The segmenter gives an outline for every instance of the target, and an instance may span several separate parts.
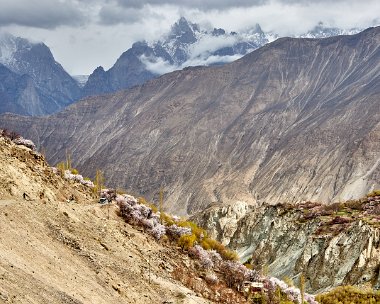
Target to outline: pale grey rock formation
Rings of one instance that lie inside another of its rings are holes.
[[[255,208],[242,202],[238,204],[211,207],[191,218],[208,230],[210,236],[220,241],[225,245],[236,250],[243,261],[251,259],[255,267],[267,266],[270,275],[280,278],[290,277],[297,282],[301,273],[306,277],[308,291],[314,293],[322,292],[334,286],[358,284],[372,282],[376,288],[380,287],[379,269],[380,249],[380,230],[366,223],[362,220],[357,220],[347,225],[344,230],[339,232],[336,227],[332,226],[322,233],[318,229],[324,219],[318,218],[306,221],[301,220],[302,211],[288,211],[282,206],[270,206]]]

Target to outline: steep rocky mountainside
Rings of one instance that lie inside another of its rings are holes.
[[[225,66],[189,68],[171,73],[129,90],[105,96],[86,99],[53,116],[36,119],[7,115],[0,116],[0,127],[13,129],[32,139],[41,147],[45,148],[49,159],[54,163],[65,159],[65,150],[70,150],[76,166],[87,175],[93,176],[96,169],[103,169],[110,184],[152,197],[164,186],[167,208],[183,214],[200,210],[212,202],[276,203],[282,201],[320,200],[327,202],[360,197],[379,184],[380,164],[380,75],[380,28],[376,27],[352,36],[341,36],[323,39],[302,39],[282,38],[255,51],[239,60]]]
[[[49,48],[44,43],[33,43],[25,39],[13,36],[9,34],[0,34],[0,63],[19,76],[24,78],[29,78],[27,86],[24,81],[14,83],[18,85],[14,88],[6,88],[7,95],[8,97],[6,101],[0,99],[0,114],[10,110],[10,107],[5,104],[13,103],[11,112],[26,115],[41,115],[53,113],[63,108],[79,98],[81,93],[78,85],[74,79],[66,72],[60,64],[56,62]],[[20,99],[20,92],[27,90],[26,91]]]
[[[146,45],[143,43],[135,43],[132,48],[123,53],[111,69],[106,71],[100,66],[90,75],[82,90],[83,96],[97,95],[105,93],[114,92],[123,89],[132,87],[144,83],[148,80],[153,78],[157,75],[146,69],[144,64],[140,61],[140,56],[146,55],[151,53],[151,49],[146,49]]]
[[[55,174],[45,161],[42,155],[22,146],[17,146],[5,138],[0,137],[0,299],[0,303],[84,303],[192,303],[214,303],[196,295],[195,291],[186,288],[181,282],[174,279],[178,277],[174,270],[187,269],[188,280],[195,272],[194,261],[173,246],[158,242],[148,235],[126,223],[118,214],[118,208],[115,204],[101,206],[90,189],[78,183],[66,180]],[[198,286],[205,284],[203,280],[197,277],[196,282]],[[73,195],[76,201],[66,201]]]
[[[151,42],[142,41],[134,43],[131,48],[122,54],[112,68],[106,71],[102,67],[98,67],[90,76],[83,90],[83,96],[87,96],[113,92],[141,84],[162,74],[189,66],[212,65],[224,64],[235,60],[264,45],[280,37],[276,34],[271,32],[264,32],[258,24],[251,29],[241,32],[227,32],[222,28],[206,29],[181,17],[172,27],[170,31],[159,40]],[[299,37],[316,38],[327,37],[345,34],[353,34],[360,31],[356,29],[346,30],[326,27],[321,22],[312,30]]]
[[[21,115],[40,114],[44,113],[46,109],[50,109],[50,103],[46,100],[53,101],[41,98],[42,94],[36,86],[32,78],[25,74],[20,76],[20,75],[13,72],[0,63],[0,113],[10,112],[11,113],[17,113]]]
[[[243,260],[249,260],[256,267],[267,267],[269,274],[281,278],[288,277],[297,281],[300,275],[304,275],[307,281],[307,289],[312,292],[319,292],[340,285],[368,284],[376,289],[380,288],[379,266],[380,248],[380,227],[379,223],[380,205],[380,195],[358,201],[350,201],[331,206],[324,207],[315,203],[306,203],[298,205],[283,204],[274,206],[264,206],[260,208],[254,208],[242,202],[232,205],[214,206],[193,217],[196,222],[207,229],[211,236],[231,248],[236,249]]]

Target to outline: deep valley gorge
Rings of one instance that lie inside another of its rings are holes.
[[[254,208],[244,203],[222,206],[214,206],[209,208],[192,218],[203,227],[207,227],[211,236],[238,252],[243,261],[250,261],[257,267],[267,267],[270,274],[280,278],[288,277],[296,280],[303,274],[307,279],[307,290],[315,293],[319,293],[334,286],[362,284],[370,282],[378,289],[380,283],[378,263],[380,251],[380,233],[376,208],[380,201],[380,196],[326,206],[309,202],[298,205],[289,205],[263,206],[259,208]]]
[[[111,185],[140,193],[152,200],[163,185],[168,209],[181,214],[190,214],[203,208],[212,202],[231,202],[244,201],[250,203],[300,202],[306,200],[319,200],[329,202],[361,197],[379,185],[380,136],[379,87],[379,28],[373,28],[352,36],[340,36],[323,39],[280,39],[230,64],[220,67],[197,67],[171,73],[129,90],[98,97],[91,97],[73,105],[55,115],[38,118],[4,115],[0,116],[0,126],[14,130],[33,140],[41,148],[45,149],[49,162],[56,163],[63,160],[69,150],[77,168],[91,178],[100,167]]]
[[[311,30],[298,29],[289,37],[262,30],[259,23],[236,31],[212,26],[201,18],[195,24],[181,15],[165,34],[147,41],[137,28],[138,11],[157,8],[155,2],[106,1],[112,10],[100,10],[96,26],[112,28],[117,39],[127,11],[133,31],[126,33],[136,40],[109,69],[99,66],[89,75],[69,75],[44,43],[1,33],[0,23],[0,303],[104,304],[115,303],[209,304],[213,303],[242,304],[380,304],[380,26],[340,28],[320,22]],[[198,7],[197,13],[219,14],[220,5],[209,3]],[[168,15],[177,4],[163,2]],[[233,4],[234,10],[244,9],[246,4]],[[78,35],[87,28],[82,23],[77,30]],[[106,16],[119,20],[107,24]],[[89,46],[96,37],[88,37]],[[72,36],[72,46],[79,42]],[[164,17],[157,12],[156,21]],[[158,27],[153,34],[164,32]]]

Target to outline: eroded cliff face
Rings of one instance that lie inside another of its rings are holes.
[[[289,205],[282,205],[254,208],[243,202],[234,205],[216,206],[208,208],[205,212],[195,215],[193,219],[208,230],[211,236],[226,245],[236,250],[243,261],[250,260],[254,267],[267,267],[270,275],[280,278],[289,277],[297,281],[302,272],[307,280],[307,289],[311,292],[316,293],[340,285],[372,283],[376,288],[380,286],[379,274],[380,252],[380,232],[376,216],[372,217],[364,211],[356,212],[341,206],[344,209],[319,213],[314,209],[307,205],[296,207]],[[380,198],[369,203],[372,211],[380,202]],[[314,211],[320,215],[312,217]],[[348,213],[345,217],[336,215]]]

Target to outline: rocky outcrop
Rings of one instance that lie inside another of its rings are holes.
[[[339,213],[348,212],[346,216],[338,216],[331,213],[310,218],[313,209],[308,206],[297,208],[287,205],[270,206],[255,208],[241,202],[237,204],[211,207],[193,217],[196,222],[207,229],[210,235],[229,247],[236,250],[243,261],[249,261],[257,268],[266,266],[270,275],[280,278],[289,277],[296,281],[302,273],[305,277],[307,282],[307,288],[310,292],[317,293],[335,286],[370,283],[376,288],[380,288],[379,268],[380,246],[380,227],[377,223],[377,217],[373,220],[370,215],[360,215],[343,207]],[[375,201],[369,203],[376,207],[380,204],[380,197]]]
[[[155,199],[161,186],[165,187],[165,207],[177,214],[190,214],[202,209],[211,202],[224,202],[275,203],[281,201],[292,202],[308,200],[329,202],[359,197],[379,186],[380,162],[380,93],[378,84],[380,75],[380,28],[373,28],[353,36],[344,36],[322,39],[280,39],[230,64],[218,67],[205,67],[189,68],[171,73],[132,89],[105,96],[88,98],[53,116],[36,119],[31,119],[8,115],[0,117],[0,127],[14,130],[31,139],[40,147],[44,147],[50,161],[56,163],[65,159],[66,150],[71,151],[74,164],[87,176],[94,176],[96,169],[103,169],[108,184],[143,194],[149,199]]]

